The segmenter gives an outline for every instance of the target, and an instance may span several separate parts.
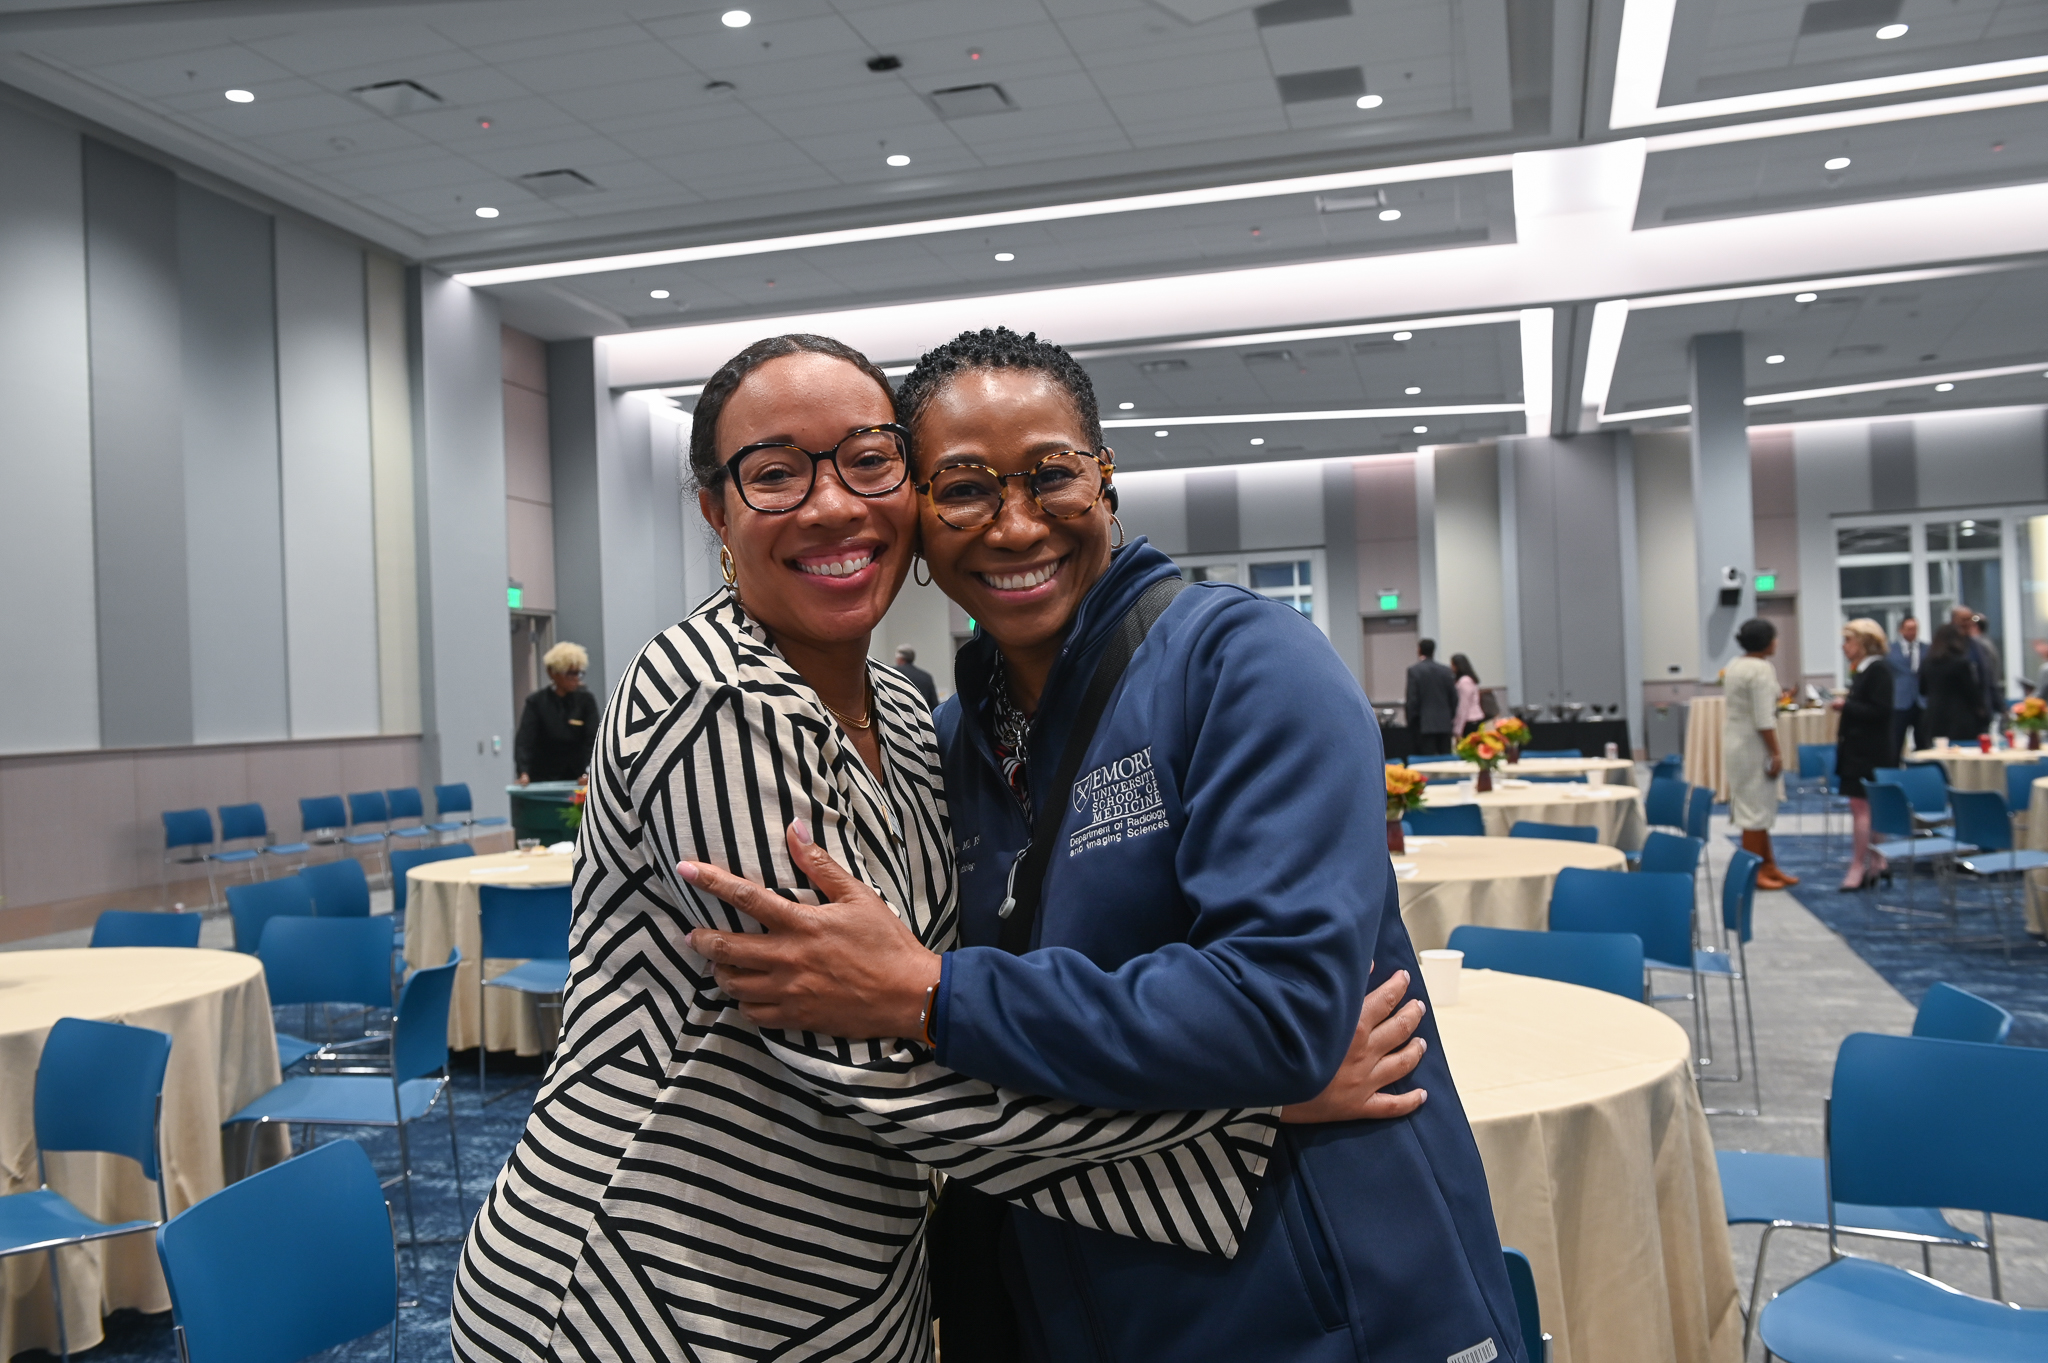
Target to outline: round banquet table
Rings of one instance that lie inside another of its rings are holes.
[[[1634,786],[1574,783],[1530,783],[1496,776],[1494,791],[1476,794],[1470,783],[1431,785],[1425,791],[1425,807],[1435,808],[1474,803],[1480,806],[1488,836],[1505,837],[1514,822],[1525,820],[1564,825],[1590,825],[1598,829],[1599,843],[1631,849],[1642,845],[1646,832],[1640,797]]]
[[[460,947],[462,954],[449,1010],[449,1047],[463,1051],[478,1044],[478,983],[475,966],[480,952],[479,885],[486,884],[528,887],[566,885],[573,879],[574,855],[556,855],[536,849],[438,861],[416,867],[408,873],[405,954],[406,963],[414,968],[444,964],[450,947]],[[485,990],[485,1038],[489,1049],[536,1056],[549,1050],[551,1037],[538,1016],[534,997],[503,989]],[[487,962],[487,979],[512,967],[517,961]]]
[[[2048,751],[2004,748],[1995,748],[1987,753],[1972,745],[1967,747],[1933,748],[1916,751],[1908,755],[1906,761],[1913,763],[1939,764],[1944,770],[1948,784],[1954,789],[1994,791],[2003,797],[2006,793],[2006,768],[2016,763],[2031,763],[2048,760]]]
[[[253,956],[213,950],[153,948],[0,951],[0,1106],[0,1195],[29,1191],[38,1186],[32,1103],[35,1073],[49,1029],[62,1016],[120,1023],[162,1031],[172,1038],[161,1113],[160,1142],[165,1201],[173,1215],[226,1186],[222,1120],[282,1081],[263,967]],[[126,1307],[156,1314],[171,1308],[150,1234],[140,1233],[59,1251],[66,1326],[73,1353],[102,1341],[101,1314]],[[158,1197],[137,1163],[125,1157],[74,1152],[47,1156],[51,1186],[100,1221],[158,1218]],[[42,1253],[0,1259],[0,1360],[34,1347],[56,1352],[58,1340]]]
[[[1690,1070],[1688,1037],[1674,1021],[1649,1006],[1596,990],[1499,972],[1462,971],[1458,1002],[1436,1010],[1444,1052],[1479,1147],[1503,1244],[1524,1251],[1534,1267],[1543,1327],[1554,1336],[1552,1363],[1736,1363],[1743,1328],[1712,1139]]]
[[[1722,732],[1725,715],[1725,698],[1719,694],[1695,697],[1689,702],[1684,751],[1684,771],[1689,784],[1713,788],[1717,803],[1726,803],[1729,794],[1723,767]],[[1833,745],[1837,739],[1840,713],[1829,708],[1780,712],[1777,716],[1778,746],[1788,769],[1797,772],[1798,746],[1817,744]]]
[[[1616,847],[1548,839],[1414,836],[1406,839],[1406,851],[1393,857],[1405,925],[1417,951],[1445,947],[1452,930],[1463,924],[1531,930],[1545,930],[1552,887],[1559,870],[1568,867],[1618,871],[1626,868],[1626,856]]]
[[[1532,758],[1498,768],[1495,775],[1519,778],[1533,775],[1582,777],[1594,783],[1633,784],[1635,763],[1629,759],[1597,757],[1579,758]],[[1430,762],[1414,767],[1433,779],[1471,779],[1478,773],[1476,764],[1461,762]]]
[[[2023,838],[2025,846],[2033,850],[2048,851],[2048,776],[2032,782],[2031,801],[2026,814]],[[2034,871],[2027,874],[2027,889],[2025,897],[2025,916],[2027,931],[2038,934],[2048,932],[2048,872]]]

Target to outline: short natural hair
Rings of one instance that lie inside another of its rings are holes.
[[[1758,616],[1743,622],[1736,632],[1736,643],[1747,653],[1756,653],[1769,645],[1777,636],[1776,626],[1770,621]]]
[[[1882,655],[1889,647],[1889,638],[1882,626],[1871,618],[1856,618],[1845,623],[1842,630],[1844,637],[1857,637],[1861,641],[1866,656]]]
[[[885,398],[893,397],[888,379],[864,354],[832,338],[800,332],[758,340],[727,361],[705,384],[694,407],[689,444],[690,472],[698,490],[717,491],[726,476],[716,444],[716,428],[724,406],[747,376],[771,360],[802,353],[821,354],[851,364],[879,386]]]
[[[1088,374],[1065,348],[1031,334],[1019,335],[1005,326],[963,333],[924,354],[896,392],[897,421],[914,429],[915,422],[934,397],[958,375],[978,371],[1010,369],[1040,374],[1061,388],[1071,401],[1092,449],[1099,449],[1105,444],[1095,392]]]
[[[1436,651],[1436,641],[1429,638],[1423,638],[1418,641],[1417,649],[1420,656],[1433,659]]]
[[[586,673],[589,668],[589,655],[585,648],[575,643],[565,641],[554,645],[543,655],[543,664],[548,674],[575,673]]]
[[[916,658],[916,652],[914,648],[906,645],[896,648],[896,656],[907,664],[914,663]]]

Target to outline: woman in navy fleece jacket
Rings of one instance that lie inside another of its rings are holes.
[[[1087,376],[1057,347],[998,330],[967,335],[925,357],[897,394],[927,498],[920,526],[933,577],[980,625],[957,659],[958,694],[936,716],[959,868],[963,947],[943,955],[924,1021],[943,1065],[1008,1087],[1119,1108],[1274,1107],[1315,1096],[1342,1061],[1369,987],[1401,969],[1420,982],[1385,850],[1381,741],[1366,699],[1322,635],[1294,609],[1230,584],[1199,583],[1172,600],[1130,660],[1067,790],[1049,789],[1083,693],[1126,610],[1176,567],[1141,538],[1119,548],[1110,495],[1077,512],[1074,451],[1110,472]],[[1078,1228],[1018,1207],[1002,1209],[998,1251],[937,1269],[1002,1276],[1026,1357],[1041,1360],[1267,1360],[1476,1363],[1524,1356],[1481,1163],[1430,1018],[1422,1023],[1428,1051],[1411,1080],[1430,1101],[1399,1119],[1282,1127],[1239,1252],[1230,1260]],[[903,1035],[902,1005],[932,984],[931,955],[852,904],[844,914],[807,913],[802,958],[745,984],[764,1022],[856,1036]],[[1046,800],[1064,806],[1029,951],[1017,956],[997,946],[1011,871]]]

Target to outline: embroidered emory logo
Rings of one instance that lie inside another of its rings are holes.
[[[1490,1337],[1476,1345],[1447,1357],[1446,1363],[1490,1363],[1498,1357],[1498,1350]]]
[[[1151,750],[1149,746],[1130,755],[1105,764],[1081,776],[1072,789],[1072,810],[1086,816],[1086,822],[1068,836],[1069,856],[1165,829],[1167,825]]]

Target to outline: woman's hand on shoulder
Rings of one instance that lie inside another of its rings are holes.
[[[759,884],[705,863],[684,861],[677,866],[682,878],[764,925],[763,935],[698,929],[689,934],[690,948],[711,961],[719,987],[739,1004],[742,1013],[763,1028],[812,1031],[854,1039],[881,1037],[919,1039],[927,992],[940,978],[940,957],[927,949],[879,896],[812,841],[801,819],[786,832],[793,863],[829,900],[816,906],[794,903]]]
[[[1336,1075],[1315,1099],[1281,1108],[1280,1120],[1293,1125],[1407,1116],[1422,1107],[1428,1091],[1418,1088],[1401,1094],[1383,1093],[1384,1088],[1406,1078],[1419,1064],[1427,1048],[1425,1039],[1413,1036],[1425,1013],[1425,1004],[1418,999],[1402,1003],[1410,982],[1407,971],[1398,971],[1367,996],[1350,1047]]]

